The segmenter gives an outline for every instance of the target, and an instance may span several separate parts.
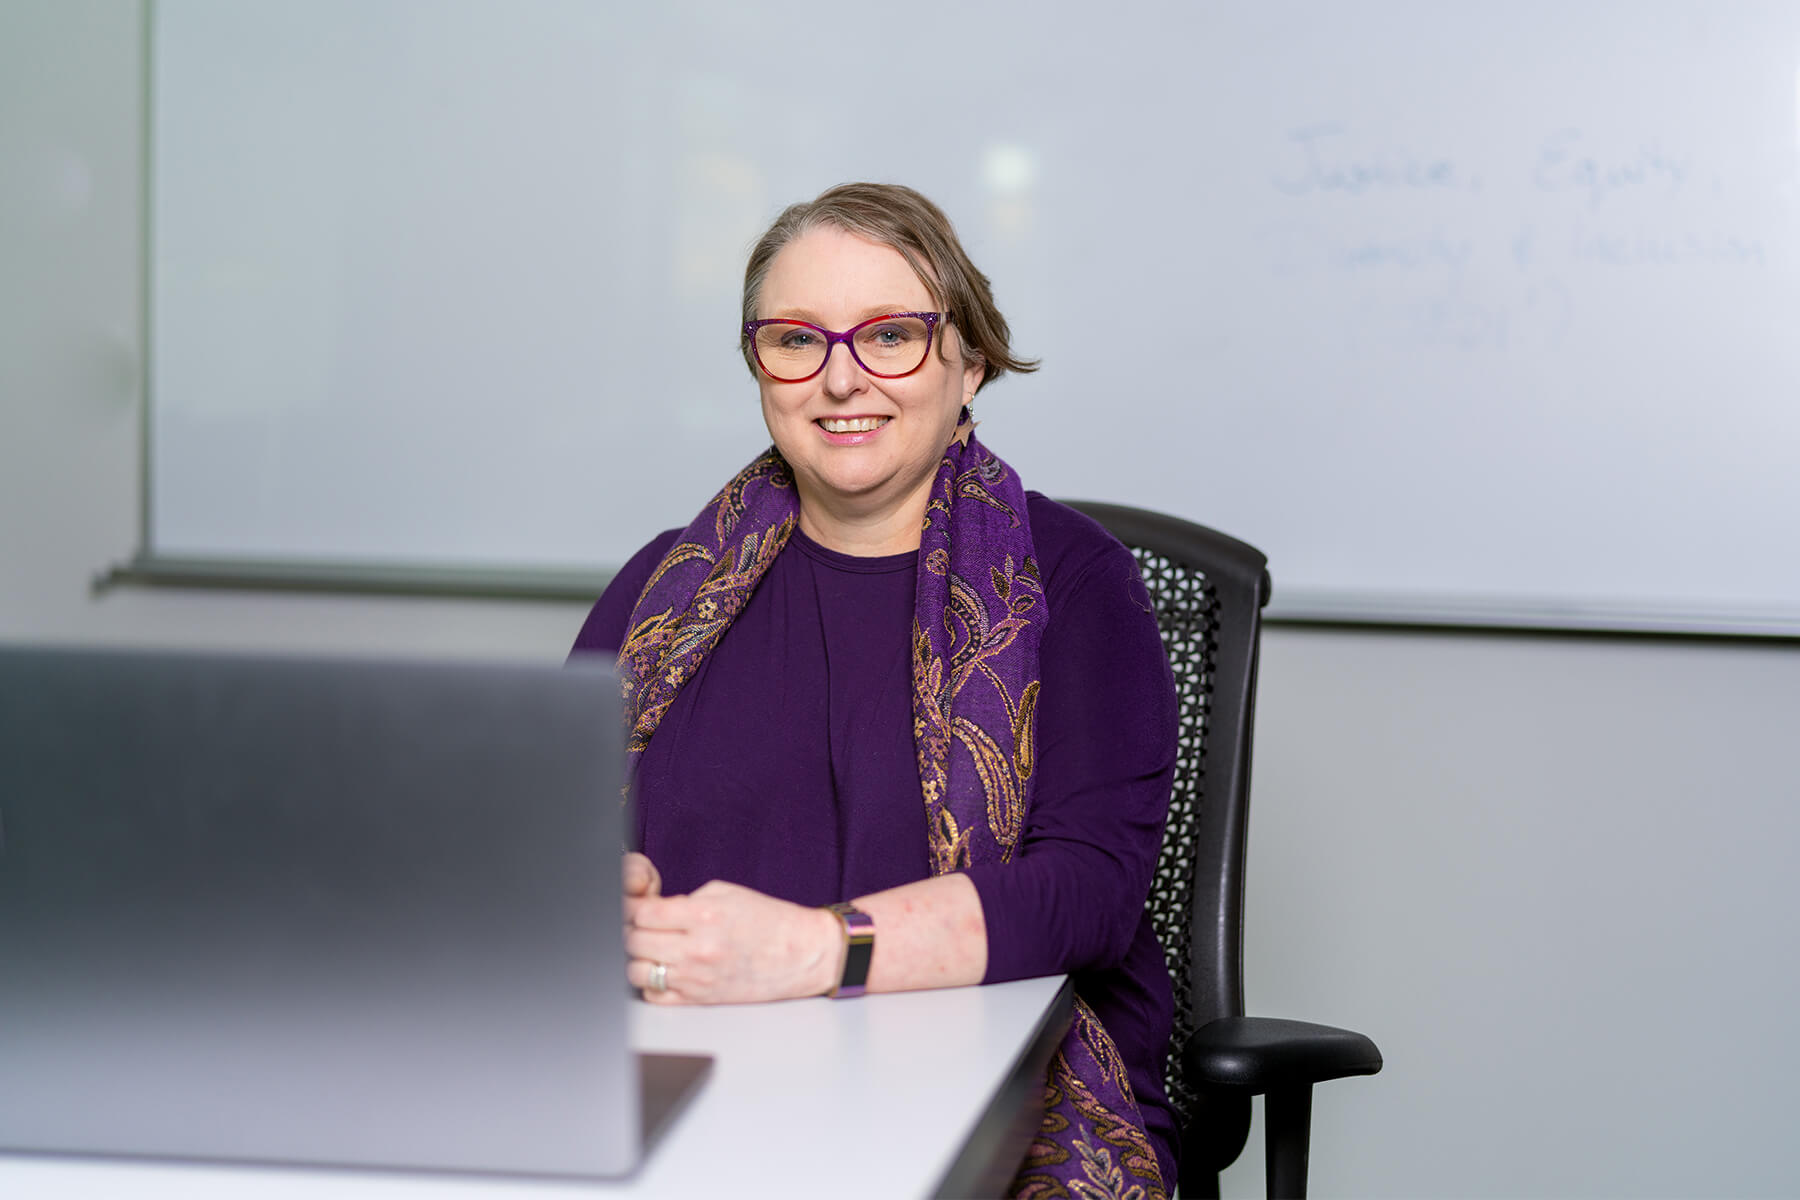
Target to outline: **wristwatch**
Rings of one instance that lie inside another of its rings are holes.
[[[825,907],[837,917],[844,927],[846,947],[840,983],[827,994],[835,998],[848,998],[864,995],[873,952],[875,932],[873,920],[869,915],[847,902],[840,902]]]

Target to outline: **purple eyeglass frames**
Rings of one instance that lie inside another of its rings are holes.
[[[757,365],[770,379],[780,382],[800,382],[813,378],[826,367],[833,347],[844,343],[857,364],[868,374],[881,378],[901,378],[922,368],[943,314],[935,312],[895,312],[873,317],[839,333],[813,323],[790,318],[777,318],[749,321],[743,325],[743,335],[748,339]],[[817,335],[820,341],[803,341],[809,335]]]

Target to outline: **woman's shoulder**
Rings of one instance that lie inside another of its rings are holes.
[[[1033,491],[1027,491],[1027,512],[1034,548],[1047,591],[1073,586],[1097,569],[1136,571],[1135,559],[1127,548],[1098,521],[1077,509]]]
[[[1149,619],[1149,628],[1154,629],[1154,607],[1148,594],[1135,555],[1101,524],[1083,512],[1034,492],[1027,492],[1027,513],[1052,625],[1062,624],[1064,632],[1072,632],[1068,623],[1099,626],[1115,630]]]
[[[640,587],[684,531],[680,528],[672,528],[659,533],[642,546],[620,569],[614,579],[636,578]]]
[[[1173,762],[1175,693],[1155,610],[1135,554],[1097,520],[1078,510],[1034,493],[1027,493],[1027,510],[1044,588],[1047,613],[1042,642],[1045,697],[1040,710],[1056,729],[1081,728],[1086,738],[1123,713],[1132,730],[1116,733],[1123,743],[1139,737],[1151,738],[1154,754]]]
[[[683,531],[678,528],[664,531],[645,544],[616,572],[590,611],[574,644],[572,653],[599,653],[616,654],[623,641],[630,614],[652,572]]]

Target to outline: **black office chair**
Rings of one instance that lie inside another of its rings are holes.
[[[1174,673],[1180,706],[1179,748],[1167,827],[1148,906],[1167,958],[1174,988],[1175,1021],[1165,1080],[1181,1129],[1181,1192],[1184,1197],[1219,1196],[1218,1173],[1237,1159],[1248,1137],[1251,1096],[1265,1095],[1267,1186],[1270,1198],[1305,1196],[1312,1085],[1325,1080],[1380,1071],[1383,1059],[1372,1040],[1356,1032],[1301,1022],[1244,1016],[1242,979],[1243,890],[1254,706],[1262,610],[1272,589],[1264,555],[1244,542],[1167,515],[1113,504],[1067,501],[1108,528],[1139,560]]]

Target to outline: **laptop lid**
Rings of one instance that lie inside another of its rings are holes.
[[[0,647],[0,1130],[2,1149],[604,1176],[630,1171],[640,1154],[639,1069],[629,1050],[620,926],[621,757],[618,684],[607,668],[313,660],[178,653]]]

